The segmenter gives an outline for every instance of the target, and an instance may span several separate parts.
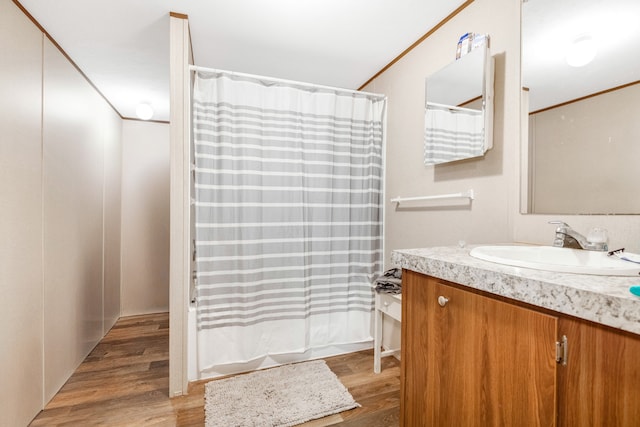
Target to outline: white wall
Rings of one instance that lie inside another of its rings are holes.
[[[558,219],[567,222],[578,230],[586,233],[590,227],[605,227],[609,231],[610,247],[626,247],[629,251],[640,252],[640,215],[544,215],[520,214],[520,164],[521,160],[520,127],[520,4],[507,0],[476,0],[364,89],[387,94],[389,99],[386,185],[387,199],[397,196],[414,196],[455,192],[474,187],[477,196],[470,209],[425,208],[417,207],[401,211],[394,210],[394,205],[387,203],[385,227],[386,261],[392,249],[457,244],[458,240],[474,243],[521,242],[539,244],[552,244],[555,226],[549,225],[547,221]],[[427,168],[422,165],[422,108],[424,100],[424,77],[452,61],[458,36],[469,31],[490,33],[492,52],[496,58],[494,148],[483,158]]]
[[[0,233],[0,296],[0,377],[3,381],[3,389],[0,393],[0,425],[26,425],[58,390],[119,316],[120,260],[120,233],[121,119],[61,53],[10,0],[0,0],[0,117],[2,133],[0,140]]]
[[[105,144],[104,137],[109,119],[116,119],[116,115],[99,95],[47,38],[44,45],[43,163],[44,221],[44,284],[45,400],[49,401],[104,334],[103,290],[104,248],[103,236],[104,218]],[[114,124],[119,127],[120,119]],[[116,153],[120,152],[116,143]]]
[[[25,426],[42,406],[43,384],[43,351],[42,346],[43,326],[42,265],[42,177],[40,119],[42,103],[41,95],[42,43],[43,36],[9,0],[1,0],[0,5],[0,136],[0,346],[0,377],[4,383],[0,390],[0,426]]]
[[[170,173],[169,138],[169,125],[165,124],[125,120],[123,124],[122,212],[122,316],[169,311],[169,195]]]
[[[554,238],[556,225],[547,224],[553,220],[560,220],[569,224],[578,231],[585,235],[591,227],[602,227],[608,230],[610,249],[616,249],[624,247],[627,252],[640,253],[640,215],[552,215],[520,214],[516,217],[514,241],[519,242],[547,245],[552,245]]]
[[[387,204],[385,227],[386,262],[392,249],[457,244],[459,239],[469,243],[524,242],[538,244],[552,244],[555,226],[547,224],[549,220],[559,219],[586,233],[589,228],[599,226],[609,229],[610,247],[625,247],[632,252],[640,252],[640,215],[542,215],[520,214],[521,123],[520,108],[520,3],[508,0],[475,0],[474,2],[367,86],[364,90],[388,94],[389,98],[386,185],[387,199],[397,196],[415,196],[458,192],[472,187],[476,192],[476,197],[470,209],[441,207],[429,208],[421,205],[405,210],[395,210],[393,205]],[[458,36],[468,31],[488,33],[491,37],[491,50],[496,59],[494,148],[483,158],[426,168],[422,164],[422,116],[424,97],[424,77],[452,61]],[[397,331],[389,328],[394,338],[397,343]],[[387,347],[396,345],[387,341]]]
[[[468,244],[508,242],[513,239],[512,218],[517,205],[518,171],[515,159],[519,158],[520,62],[520,3],[509,0],[476,0],[425,40],[367,86],[363,90],[386,94],[388,98],[388,124],[386,162],[385,265],[390,268],[390,254],[393,249],[449,245],[457,245],[461,240]],[[495,59],[495,81],[494,146],[484,157],[427,167],[423,163],[424,78],[455,60],[456,43],[461,35],[469,31],[489,34],[491,39],[491,52]],[[398,209],[388,200],[397,196],[408,197],[456,193],[473,188],[476,198],[471,205],[457,201],[449,203],[414,203]],[[393,319],[384,319],[384,348],[398,348],[400,344],[400,327]]]
[[[101,116],[104,121],[101,132],[104,143],[104,225],[103,229],[104,251],[104,260],[103,313],[104,319],[103,336],[109,331],[121,315],[121,207],[122,185],[122,162],[123,152],[122,119],[114,114],[108,114],[106,110]]]
[[[519,2],[508,0],[476,0],[397,62],[364,89],[369,91],[388,95],[388,126],[386,160],[386,183],[385,258],[388,268],[390,253],[393,249],[457,244],[461,239],[469,244],[512,241],[513,198],[517,189],[517,166],[513,160],[518,157],[519,141],[519,129],[520,43],[519,39],[520,17]],[[495,101],[494,146],[484,157],[427,167],[423,163],[424,78],[454,60],[457,42],[460,36],[469,31],[489,34],[491,38],[491,52],[495,59]],[[446,206],[418,202],[398,210],[387,199],[398,196],[422,196],[461,192],[473,188],[477,196],[471,205],[457,203]]]

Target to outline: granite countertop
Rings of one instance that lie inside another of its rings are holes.
[[[473,247],[432,247],[428,248],[394,250],[391,259],[392,265],[512,299],[634,333],[640,335],[640,299],[629,292],[629,286],[640,285],[640,278],[561,273],[508,266],[474,258],[468,254]]]

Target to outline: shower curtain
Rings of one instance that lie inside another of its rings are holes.
[[[198,364],[200,372],[217,366],[246,362],[270,355],[302,353],[310,349],[371,340],[372,283],[381,273],[382,263],[383,143],[386,100],[383,96],[267,79],[233,73],[197,71],[193,91],[193,115],[195,170],[196,295]]]

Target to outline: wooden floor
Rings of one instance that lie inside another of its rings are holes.
[[[121,318],[85,360],[58,393],[30,425],[38,426],[204,426],[204,381],[190,384],[188,396],[168,399],[168,345],[169,339],[168,314],[159,314]],[[373,351],[365,351],[325,359],[330,367],[362,407],[303,424],[307,427],[335,425],[341,426],[384,427],[398,426],[399,410],[399,363],[393,356],[382,359],[382,373],[373,375]]]

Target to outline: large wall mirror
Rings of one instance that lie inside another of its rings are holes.
[[[493,105],[493,59],[490,55],[489,48],[485,43],[426,78],[425,93],[424,162],[427,166],[481,156],[492,147]]]
[[[640,39],[640,0],[524,0],[522,7],[522,34],[523,136],[528,144],[524,151],[522,212],[542,214],[640,214],[640,82],[640,57],[638,46]]]

